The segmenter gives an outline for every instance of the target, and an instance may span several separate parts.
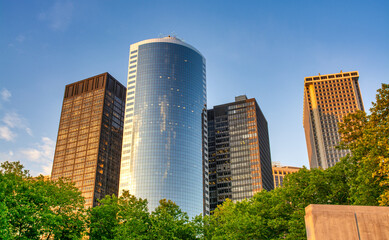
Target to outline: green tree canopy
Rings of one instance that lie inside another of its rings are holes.
[[[189,218],[186,212],[183,212],[175,203],[170,200],[162,199],[159,206],[151,213],[151,219],[152,225],[150,233],[150,239],[196,239],[196,235],[197,233],[195,225],[189,221]]]
[[[202,235],[202,219],[198,217],[193,222],[189,221],[188,215],[184,212],[173,202],[169,200],[162,199],[159,206],[151,213],[148,212],[147,204],[146,200],[139,199],[132,195],[130,195],[128,191],[124,191],[120,197],[112,196],[107,196],[100,201],[100,205],[89,210],[90,222],[90,233],[89,235],[91,239],[182,239],[196,239],[196,237]]]
[[[351,155],[346,158],[350,167],[349,171],[355,173],[349,176],[350,197],[352,202],[361,205],[375,205],[379,204],[385,207],[389,205],[389,84],[382,84],[382,88],[378,90],[376,97],[376,102],[372,102],[372,107],[369,115],[361,111],[349,115],[344,118],[344,122],[339,125],[342,141],[340,147],[351,150]]]
[[[132,195],[130,195],[128,191],[124,191],[122,195],[119,198],[114,195],[111,196],[107,195],[104,199],[100,200],[100,205],[89,210],[90,222],[90,235],[91,239],[147,239],[148,232],[150,228],[150,218],[147,206],[147,200],[139,199]]]
[[[86,228],[85,221],[84,206],[83,208],[84,200],[79,191],[71,184],[61,180],[55,182],[51,181],[45,181],[43,177],[32,178],[19,162],[5,162],[1,164],[0,179],[0,238],[7,239],[80,239]]]
[[[304,168],[297,172],[289,175],[284,180],[284,187],[276,189],[270,192],[264,191],[258,193],[251,198],[240,202],[234,202],[227,200],[214,211],[213,215],[205,218],[204,231],[207,239],[306,239],[305,225],[304,221],[305,209],[309,204],[349,204],[348,187],[346,183],[347,175],[344,163],[340,163],[331,168],[326,170],[318,169],[309,170]]]

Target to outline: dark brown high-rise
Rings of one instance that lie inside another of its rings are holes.
[[[85,207],[91,207],[97,205],[97,199],[102,199],[105,195],[118,194],[123,127],[125,103],[126,88],[108,73],[105,73],[77,82],[70,84],[65,87],[65,91],[53,165],[52,174],[52,180],[63,178],[70,179],[81,190],[82,194],[85,198]]]

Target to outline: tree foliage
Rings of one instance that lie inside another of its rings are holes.
[[[93,239],[179,239],[195,239],[199,232],[198,221],[190,222],[187,213],[183,212],[175,203],[170,200],[162,199],[159,206],[153,212],[149,213],[146,200],[139,199],[134,196],[130,195],[128,191],[124,191],[121,197],[111,196],[107,196],[100,201],[101,205],[90,209],[90,238]]]
[[[206,223],[204,230],[206,234],[206,239],[306,239],[304,218],[305,212],[305,208],[310,204],[349,204],[348,198],[348,187],[346,183],[346,168],[343,163],[340,163],[327,170],[317,169],[309,170],[304,168],[297,172],[287,176],[284,180],[284,187],[276,189],[270,192],[264,191],[258,193],[251,198],[240,202],[234,202],[227,200],[215,210],[212,216],[205,218]]]
[[[0,238],[5,239],[80,239],[85,229],[84,201],[79,191],[71,184],[60,180],[55,182],[51,181],[45,181],[42,176],[37,178],[32,178],[19,162],[5,162],[1,164],[0,179]]]
[[[360,205],[376,205],[389,206],[389,84],[382,84],[382,88],[378,90],[376,97],[376,102],[372,102],[372,107],[369,115],[361,111],[351,114],[344,118],[344,122],[339,125],[340,129],[339,131],[342,135],[342,142],[340,147],[346,149],[350,149],[352,154],[347,157],[350,169],[354,174],[350,176],[349,184],[351,201]]]
[[[150,218],[147,206],[147,200],[138,199],[134,196],[130,195],[128,191],[124,191],[122,195],[119,198],[114,195],[111,196],[107,195],[104,199],[100,200],[100,205],[89,210],[90,222],[90,235],[91,239],[146,239],[145,236],[150,227]]]
[[[175,203],[170,200],[162,199],[159,206],[151,213],[151,224],[150,239],[162,239],[166,240],[171,239],[196,239],[196,230],[193,224],[189,220],[187,213],[182,211]]]

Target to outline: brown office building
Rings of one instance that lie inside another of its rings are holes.
[[[305,131],[309,160],[311,169],[320,167],[326,169],[334,165],[344,156],[350,151],[346,150],[339,150],[335,148],[339,143],[340,137],[338,130],[338,122],[342,121],[343,117],[358,110],[364,110],[363,104],[358,82],[359,74],[356,70],[352,72],[342,72],[334,74],[322,75],[306,77],[304,83],[304,106],[303,123]]]
[[[214,106],[213,109],[207,110],[206,119],[203,123],[207,136],[204,141],[203,156],[205,162],[204,167],[208,169],[209,178],[205,181],[205,185],[209,183],[209,202],[209,209],[212,211],[227,198],[237,201],[252,197],[256,193],[264,189],[269,191],[274,188],[267,121],[254,98],[249,99],[244,95],[235,98],[235,102]]]
[[[274,188],[281,187],[283,186],[283,181],[285,176],[288,175],[292,173],[298,172],[301,168],[297,167],[287,166],[283,166],[277,162],[273,162],[272,166],[274,182]]]
[[[65,87],[65,91],[59,128],[52,172],[52,180],[63,178],[70,179],[81,190],[86,202],[84,206],[89,207],[96,206],[97,200],[103,198],[105,195],[118,194],[122,140],[124,111],[125,107],[126,88],[108,73],[104,73],[81,81],[70,84]]]

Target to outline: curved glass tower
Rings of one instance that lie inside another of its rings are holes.
[[[146,198],[149,203],[149,209],[152,210],[159,205],[159,200],[164,198],[172,200],[192,217],[203,212],[202,144],[201,114],[206,102],[206,83],[205,60],[201,53],[193,47],[174,37],[161,38],[142,41],[131,45],[130,51],[127,86],[127,98],[126,105],[119,191],[128,190],[137,197]]]

